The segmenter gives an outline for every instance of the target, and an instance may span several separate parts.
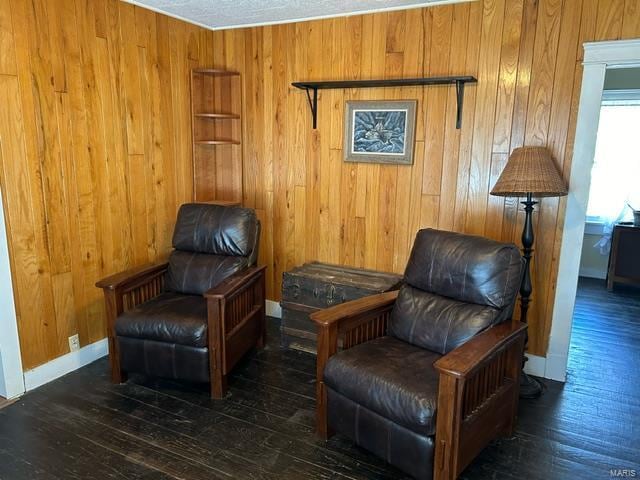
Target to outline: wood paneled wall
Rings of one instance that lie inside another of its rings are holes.
[[[215,52],[214,66],[236,68],[244,73],[245,107],[244,204],[258,209],[265,225],[262,258],[270,266],[268,297],[278,300],[283,270],[312,259],[402,273],[417,229],[426,226],[489,236],[519,243],[523,219],[516,200],[488,196],[512,149],[522,145],[548,145],[568,180],[582,71],[582,42],[640,37],[640,2],[636,0],[482,0],[470,3],[214,33]],[[410,167],[346,163],[342,161],[344,101],[351,99],[386,99],[419,99],[414,165]],[[563,225],[564,199],[543,199],[535,212],[536,248],[533,267],[534,291],[530,319],[530,352],[543,356],[546,352],[557,273],[557,264]],[[476,75],[479,83],[466,88],[462,130],[455,130],[455,88],[443,87],[388,89],[321,90],[317,131],[311,128],[311,117],[304,92],[291,87],[291,81],[385,78],[451,75],[456,74]]]
[[[1,177],[24,368],[29,369],[68,352],[68,336],[79,333],[82,346],[105,337],[104,308],[100,291],[93,284],[102,276],[167,255],[177,207],[191,198],[192,190],[189,72],[192,67],[211,63],[213,33],[116,0],[1,0],[0,5],[0,153]]]
[[[100,293],[92,284],[103,275],[167,255],[177,206],[191,198],[192,184],[188,79],[191,66],[208,66],[237,69],[244,75],[244,203],[257,209],[264,224],[260,260],[268,265],[268,298],[279,299],[281,272],[311,259],[402,272],[416,231],[429,226],[518,241],[522,220],[515,201],[487,195],[514,147],[521,145],[549,145],[568,179],[581,77],[582,41],[640,37],[640,3],[636,0],[486,0],[456,5],[213,33],[115,0],[2,0],[0,6],[0,167],[24,366],[29,369],[67,352],[67,337],[78,331],[83,345],[104,337],[104,314]],[[345,99],[419,99],[414,166],[344,164],[342,157],[343,113]],[[544,199],[535,217],[537,228],[530,352],[544,355],[549,331],[564,208],[562,200]],[[374,78],[471,73],[479,78],[478,86],[467,87],[462,130],[455,130],[455,92],[449,87],[323,91],[319,96],[319,129],[312,131],[305,93],[289,86],[295,80]]]

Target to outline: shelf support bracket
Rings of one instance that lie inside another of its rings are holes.
[[[313,129],[317,129],[317,94],[318,88],[312,88],[306,87],[305,89],[307,96],[312,115],[312,119]],[[313,99],[311,98],[310,89],[314,90],[313,91]]]
[[[420,78],[357,80],[292,82],[292,86],[305,91],[312,115],[313,130],[317,128],[318,105],[318,89],[336,89],[369,88],[417,86],[442,85],[455,85],[456,91],[457,108],[456,115],[456,129],[461,129],[464,93],[466,83],[477,83],[477,79],[474,76],[461,76],[431,77]]]
[[[457,102],[456,125],[456,129],[461,129],[462,115],[464,92],[465,82],[460,80],[456,80],[456,94]]]

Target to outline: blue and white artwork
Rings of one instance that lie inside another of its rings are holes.
[[[388,155],[405,155],[407,110],[353,110],[353,140],[352,153],[372,153]]]
[[[403,164],[412,164],[415,123],[415,115],[417,102],[415,100],[399,101],[388,100],[383,101],[346,101],[345,116],[345,130],[344,157],[346,162],[361,162]]]

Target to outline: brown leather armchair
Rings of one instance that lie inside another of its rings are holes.
[[[364,298],[330,308],[311,315],[319,327],[317,370],[317,431],[325,439],[335,431],[349,437],[357,444],[371,451],[412,476],[422,479],[455,479],[487,443],[497,436],[512,433],[517,412],[519,380],[526,326],[510,319],[522,276],[522,260],[517,247],[479,237],[427,229],[418,232],[400,290]]]
[[[108,324],[109,356],[114,384],[126,381],[126,372],[137,372],[149,375],[196,382],[210,382],[212,398],[222,398],[226,390],[226,376],[241,357],[256,344],[259,348],[264,344],[265,328],[265,267],[256,267],[260,230],[260,223],[251,209],[203,204],[185,204],[180,208],[173,236],[174,249],[167,262],[137,268],[105,278],[95,284],[104,291]]]

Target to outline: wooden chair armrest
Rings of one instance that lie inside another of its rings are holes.
[[[314,322],[320,326],[328,326],[336,323],[340,323],[344,320],[366,315],[375,310],[393,305],[398,295],[398,291],[391,291],[383,293],[365,297],[341,304],[313,313],[310,317]]]
[[[519,379],[526,331],[526,324],[507,321],[481,333],[435,362],[434,366],[440,373],[438,398],[434,474],[434,480],[455,479],[473,459],[488,443],[499,435],[511,435],[514,428],[518,404]]]
[[[506,321],[479,334],[464,344],[450,352],[434,363],[434,367],[441,373],[457,377],[466,377],[479,367],[497,351],[502,349],[508,344],[512,342],[520,336],[524,336],[527,328],[526,324],[519,322],[515,323],[510,321]]]
[[[327,400],[325,386],[323,380],[324,369],[330,357],[338,351],[339,338],[342,338],[342,350],[347,349],[386,334],[387,323],[399,291],[392,291],[363,298],[337,305],[311,314],[311,318],[318,326],[317,358],[316,362],[317,376],[316,388],[317,402],[317,410],[316,417],[318,434],[325,439],[331,435],[327,420]]]
[[[227,278],[219,284],[206,291],[203,295],[205,298],[214,299],[219,299],[228,297],[235,293],[237,290],[245,286],[259,278],[261,273],[266,269],[266,266],[254,266],[239,271]]]
[[[135,267],[130,269],[104,278],[96,282],[95,286],[107,290],[115,290],[138,282],[144,279],[145,277],[154,276],[168,268],[168,262],[161,262]]]

